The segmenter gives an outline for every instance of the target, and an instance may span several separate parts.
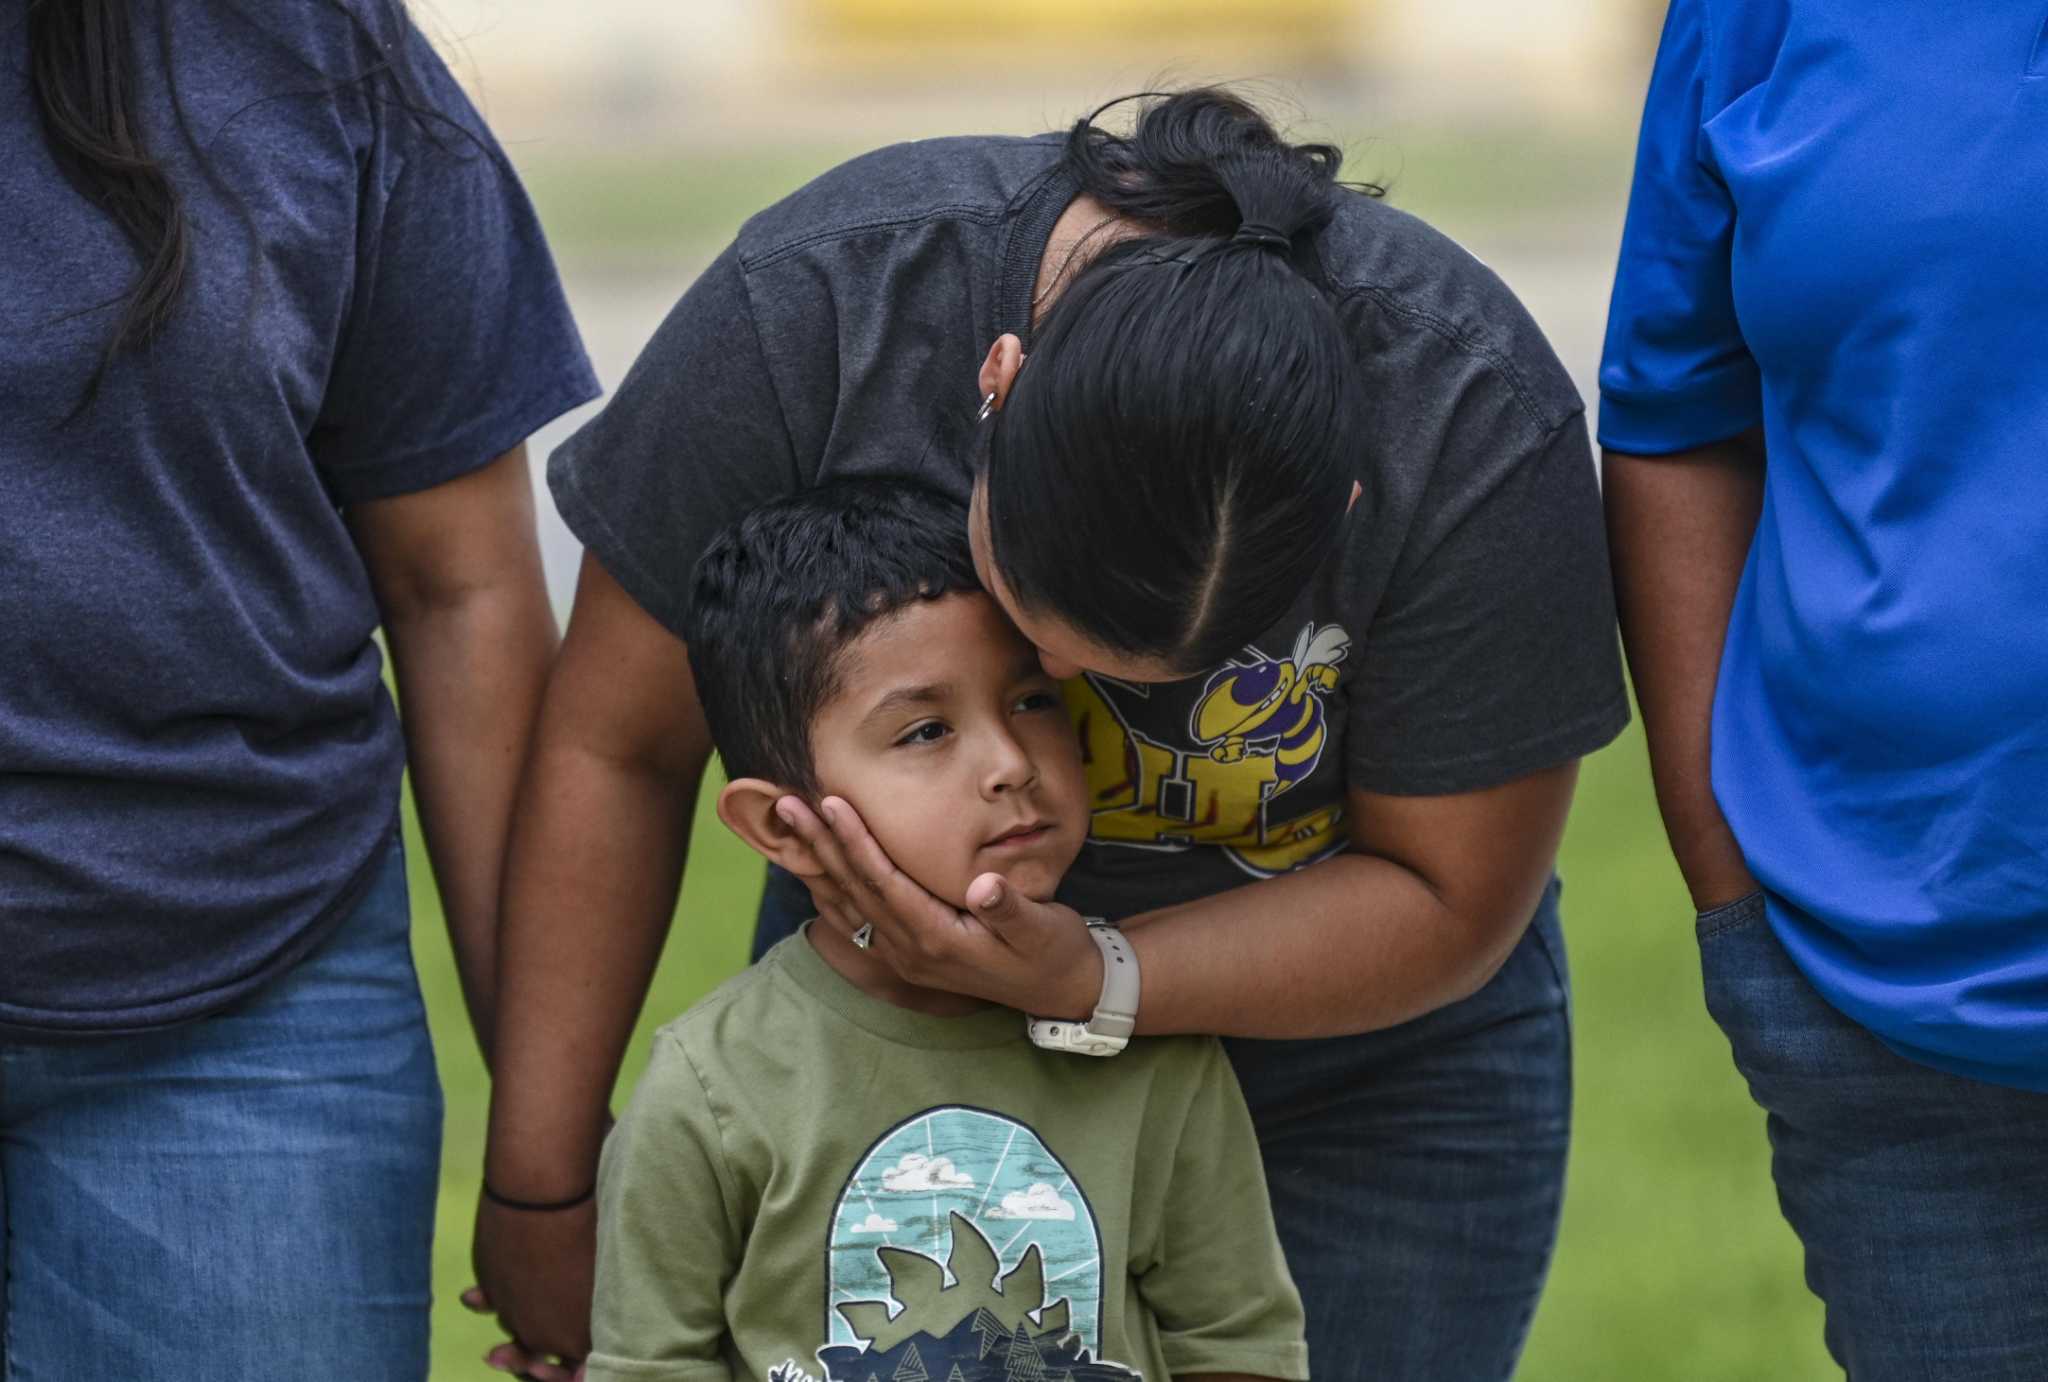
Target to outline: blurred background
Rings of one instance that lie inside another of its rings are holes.
[[[1499,273],[1531,309],[1590,403],[1642,92],[1664,7],[1661,0],[1061,0],[974,7],[941,0],[608,0],[588,8],[543,0],[413,0],[415,13],[490,119],[537,202],[600,378],[612,389],[671,304],[746,217],[839,160],[883,143],[949,133],[1042,133],[1128,91],[1225,79],[1246,86],[1293,131],[1346,148],[1345,175],[1385,184],[1391,201],[1444,229]],[[1576,1129],[1558,1256],[1519,1377],[1531,1381],[1836,1378],[1820,1343],[1820,1307],[1803,1287],[1797,1242],[1777,1216],[1762,1125],[1701,1002],[1688,903],[1658,829],[1639,729],[1587,762],[1561,866],[1576,993]],[[497,1335],[461,1309],[488,1087],[464,1020],[438,907],[414,833],[415,939],[449,1098],[436,1278],[435,1379],[494,1376],[479,1361]],[[621,1083],[621,1097],[642,1064],[650,1031],[743,964],[761,869],[703,810],[674,931]],[[550,586],[565,617],[580,554],[541,490]],[[588,412],[550,426],[534,444],[535,466]]]

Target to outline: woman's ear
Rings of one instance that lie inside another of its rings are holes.
[[[754,851],[788,871],[806,877],[816,877],[824,871],[806,841],[775,812],[776,802],[793,794],[786,789],[759,778],[741,778],[728,783],[719,794],[716,811],[725,825]]]
[[[997,338],[990,348],[977,376],[979,394],[985,399],[993,395],[993,407],[999,411],[1006,403],[1008,394],[1024,358],[1020,338],[1013,333],[1005,333]]]

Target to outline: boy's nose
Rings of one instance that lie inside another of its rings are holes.
[[[1016,738],[1007,734],[996,735],[991,747],[984,779],[984,794],[992,798],[1028,785],[1037,777],[1035,763]]]

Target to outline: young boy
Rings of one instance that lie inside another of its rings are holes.
[[[1212,1038],[1141,1038],[1110,1060],[1039,1048],[1028,1040],[1024,1014],[907,984],[847,936],[815,922],[658,1033],[651,1063],[603,1154],[591,1382],[1019,1382],[1164,1382],[1171,1377],[1306,1379],[1302,1309],[1280,1253],[1249,1115],[1220,1045]],[[976,585],[958,506],[906,483],[836,481],[757,511],[716,540],[698,567],[689,651],[697,688],[730,779],[718,802],[721,819],[758,853],[803,875],[819,869],[773,808],[785,793],[846,798],[902,870],[957,907],[974,877],[993,870],[1034,897],[1049,897],[1081,846],[1089,812],[1076,737],[1034,651]]]

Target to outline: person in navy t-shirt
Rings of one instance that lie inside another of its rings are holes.
[[[497,887],[514,785],[557,636],[541,576],[524,439],[597,391],[530,205],[477,114],[397,3],[235,4],[220,0],[44,0],[0,16],[0,207],[0,483],[0,1217],[0,1374],[52,1378],[424,1377],[441,1105],[410,949],[398,795],[407,753],[473,1019],[490,1031]],[[380,624],[405,710],[402,728],[381,677]]]
[[[1992,0],[1959,9],[1828,0],[1674,0],[1651,82],[1601,374],[1600,438],[1623,621],[1667,827],[1697,905],[1708,1003],[1768,1119],[1781,1205],[1806,1246],[1808,1279],[1827,1304],[1827,1345],[1855,1378],[2048,1378],[2048,618],[2048,254],[2048,9],[2037,0]]]

